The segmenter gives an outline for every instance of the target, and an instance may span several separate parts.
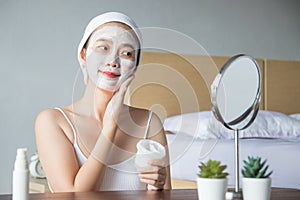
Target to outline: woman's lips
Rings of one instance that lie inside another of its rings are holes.
[[[110,72],[104,71],[106,72],[102,72],[103,75],[109,78],[116,78],[120,76],[119,74],[116,74],[112,72]]]

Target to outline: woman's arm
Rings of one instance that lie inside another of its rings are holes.
[[[63,120],[58,121],[62,116],[58,111],[51,109],[43,111],[39,114],[36,120],[35,129],[37,148],[41,162],[51,188],[54,192],[71,191],[88,191],[97,189],[99,181],[102,181],[102,176],[105,170],[105,165],[93,156],[89,156],[87,160],[80,169],[79,168],[73,145],[67,137],[63,129],[60,125]],[[99,136],[97,143],[105,143],[104,138]],[[110,150],[108,145],[102,148],[103,152]],[[112,132],[115,130],[107,130],[107,132]]]

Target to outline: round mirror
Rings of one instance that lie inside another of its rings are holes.
[[[241,55],[237,55],[229,59],[221,69],[211,86],[211,95],[212,109],[215,116],[225,127],[234,130],[242,130],[249,126],[255,118],[259,108],[260,98],[261,79],[260,70],[258,64],[252,57],[242,54]]]
[[[212,110],[215,116],[223,125],[229,129],[234,130],[235,146],[235,189],[233,193],[233,198],[239,198],[243,196],[239,188],[239,130],[242,130],[248,127],[254,120],[258,112],[260,100],[261,77],[259,67],[256,61],[252,57],[241,54],[242,55],[237,55],[228,60],[217,75],[211,86],[211,96]]]

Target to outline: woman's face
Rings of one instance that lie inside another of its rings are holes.
[[[127,26],[117,23],[109,23],[104,25],[103,25],[96,29],[89,39],[86,51],[86,64],[88,79],[99,88],[105,90],[112,91],[116,91],[120,86],[129,76],[133,75],[136,69],[136,63],[137,55],[139,44],[136,38]]]

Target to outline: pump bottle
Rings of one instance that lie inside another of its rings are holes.
[[[28,195],[29,191],[29,173],[27,155],[27,149],[25,148],[19,148],[17,151],[16,159],[15,161],[13,175],[13,190],[12,199],[15,200],[27,200],[29,199]]]

